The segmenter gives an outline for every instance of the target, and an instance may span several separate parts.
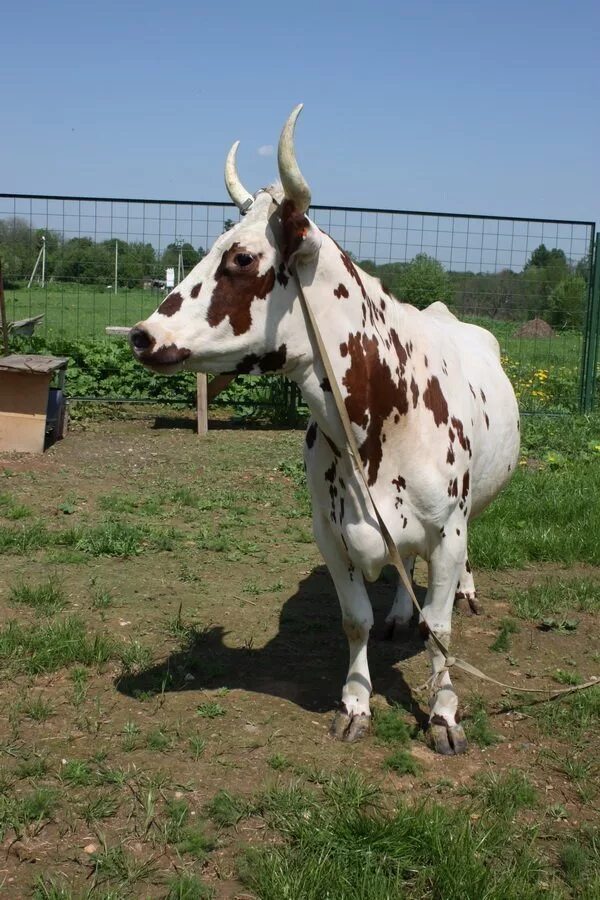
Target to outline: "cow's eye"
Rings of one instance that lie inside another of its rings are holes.
[[[243,267],[247,267],[252,264],[254,260],[254,256],[250,254],[244,253],[239,253],[234,256],[234,261],[237,266]]]

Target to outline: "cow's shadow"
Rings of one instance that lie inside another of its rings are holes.
[[[140,672],[120,677],[117,681],[118,691],[136,697],[172,691],[197,691],[222,687],[237,688],[284,698],[308,710],[323,712],[335,709],[339,701],[348,666],[348,646],[342,627],[337,595],[327,569],[322,565],[314,569],[300,584],[297,592],[284,603],[280,614],[279,631],[264,647],[254,648],[250,639],[245,646],[228,646],[224,625],[214,625],[206,629],[182,629],[182,646],[162,662]],[[397,663],[423,651],[423,643],[415,627],[404,642],[395,642],[371,638],[369,645],[369,663],[374,691],[384,696],[388,702],[401,705],[410,710],[421,725],[426,724],[427,716],[408,686]],[[375,614],[374,635],[382,631],[383,622],[393,599],[395,584],[384,578],[368,588]],[[417,598],[422,602],[425,589],[416,588]],[[260,609],[257,601],[256,622],[260,622]]]

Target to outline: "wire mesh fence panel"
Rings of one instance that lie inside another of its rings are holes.
[[[593,253],[595,226],[590,222],[459,215],[426,212],[313,206],[309,214],[366,270],[380,277],[397,298],[421,307],[440,298],[449,304],[460,318],[490,328],[500,343],[504,365],[516,388],[523,411],[569,412],[591,404],[596,376],[597,316],[590,315],[593,297]],[[7,308],[10,320],[17,321],[44,314],[37,332],[48,340],[81,341],[106,338],[106,326],[129,326],[151,313],[168,290],[168,285],[190,271],[221,233],[240,219],[237,208],[228,203],[157,201],[108,198],[83,198],[0,194],[0,252],[3,262]]]

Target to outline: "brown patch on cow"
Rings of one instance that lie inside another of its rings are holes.
[[[262,373],[271,373],[281,371],[285,364],[287,357],[287,349],[284,343],[277,350],[269,352],[261,356],[254,354],[250,354],[244,357],[236,366],[236,373],[241,374],[249,374],[256,368]]]
[[[474,399],[476,399],[476,394],[470,382],[469,383],[469,387],[471,392]]]
[[[451,423],[456,431],[459,442],[463,449],[467,451],[470,458],[472,455],[471,446],[469,437],[465,435],[462,421],[452,416]]]
[[[202,282],[199,282],[192,288],[190,294],[191,298],[196,299],[198,297],[202,287]]]
[[[460,529],[456,528],[456,533],[459,537],[461,533],[460,530]]]
[[[413,377],[411,377],[410,389],[411,389],[413,403],[413,407],[416,408],[417,406],[419,394],[419,389]]]
[[[432,376],[427,383],[427,388],[422,396],[426,407],[432,412],[436,426],[448,423],[448,407],[446,399],[443,393],[437,376]]]
[[[465,568],[468,573],[471,573],[472,571],[468,558],[467,558],[465,562]]]
[[[408,357],[407,351],[400,341],[399,337],[394,329],[390,329],[390,336],[399,361],[399,374],[404,374],[405,368],[407,363]]]
[[[458,485],[457,478],[455,478],[450,480],[447,491],[448,492],[448,496],[453,497],[458,497]]]
[[[158,313],[169,317],[173,315],[180,310],[184,298],[181,293],[176,291],[168,295],[160,305],[157,310]]]
[[[300,247],[310,227],[309,221],[305,214],[297,211],[292,201],[286,198],[279,208],[282,226],[282,251],[285,264],[290,258]]]
[[[380,298],[380,305],[382,312],[384,312],[386,308],[386,304],[384,299],[382,298]]]
[[[424,355],[424,363],[426,368],[428,368],[428,359],[427,355]]]
[[[349,255],[344,250],[340,250],[341,259],[345,267],[349,274],[356,282],[361,291],[363,299],[367,299],[367,294],[360,276],[357,269]]]
[[[278,283],[285,287],[286,287],[289,281],[289,277],[286,273],[285,263],[281,262],[278,268],[277,275],[277,279]]]
[[[399,475],[397,478],[392,480],[392,484],[395,485],[397,490],[399,491],[406,488],[406,483],[405,479],[401,476]]]
[[[463,499],[466,499],[469,493],[470,479],[470,475],[468,469],[463,476],[462,489],[462,493],[461,495]]]
[[[332,388],[328,377],[326,376],[325,376],[320,383],[320,386],[324,393],[325,392],[331,392]]]
[[[251,310],[252,303],[257,299],[265,299],[273,289],[275,281],[275,271],[272,266],[263,276],[258,274],[258,258],[248,267],[235,267],[233,260],[236,255],[245,251],[236,243],[224,252],[215,274],[216,285],[211,298],[206,321],[214,328],[228,316],[235,335],[245,334],[250,328],[252,323]]]
[[[325,472],[324,476],[326,480],[332,483],[334,482],[336,471],[336,461],[334,460],[329,468]]]
[[[489,417],[487,413],[484,413],[484,417],[486,425],[486,427],[489,431]]]
[[[149,348],[138,356],[138,359],[145,364],[152,366],[171,366],[183,362],[191,355],[191,351],[187,348],[179,347],[174,344],[160,346],[154,351]]]
[[[455,457],[454,450],[452,444],[450,444],[448,449],[447,456],[447,463],[451,465],[453,465],[455,461]]]
[[[480,389],[480,394],[484,404],[486,403],[486,396],[483,390],[484,389]]]
[[[401,415],[408,413],[407,385],[403,377],[395,381],[387,362],[380,357],[378,338],[358,333],[349,335],[348,342],[341,345],[340,350],[343,356],[349,355],[351,363],[343,378],[343,383],[348,392],[345,402],[350,420],[367,431],[366,437],[359,449],[363,463],[368,469],[368,481],[370,485],[375,483],[382,458],[382,443],[381,438],[384,422],[395,410]]]
[[[339,283],[338,288],[334,289],[333,294],[338,298],[348,298],[349,294],[347,288],[341,283]]]
[[[316,439],[317,433],[317,425],[314,421],[309,424],[305,437],[305,441],[309,449],[312,449]]]

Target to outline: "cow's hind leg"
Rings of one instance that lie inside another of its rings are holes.
[[[455,594],[454,601],[455,608],[468,615],[480,614],[481,610],[481,606],[478,601],[471,568],[468,559],[466,559],[460,575]]]
[[[346,555],[333,538],[328,522],[315,522],[315,534],[317,542],[335,585],[341,607],[343,627],[349,644],[349,666],[346,681],[343,688],[341,703],[332,723],[331,734],[337,739],[350,742],[360,739],[369,732],[371,723],[370,706],[371,683],[367,655],[367,642],[373,622],[372,608],[364,583],[362,573],[355,569]]]
[[[458,697],[453,687],[449,672],[445,665],[445,657],[430,635],[432,631],[446,648],[450,648],[452,608],[457,584],[466,559],[466,531],[463,520],[460,528],[446,527],[446,535],[432,553],[429,563],[429,584],[423,612],[423,621],[420,625],[430,657],[432,668],[429,727],[433,746],[437,752],[447,755],[466,752],[467,742],[458,711]]]
[[[412,600],[402,580],[399,577],[395,598],[391,609],[385,620],[383,635],[384,640],[391,640],[405,637],[410,628],[414,610]],[[415,563],[415,556],[403,559],[404,568],[408,578],[411,582]]]

